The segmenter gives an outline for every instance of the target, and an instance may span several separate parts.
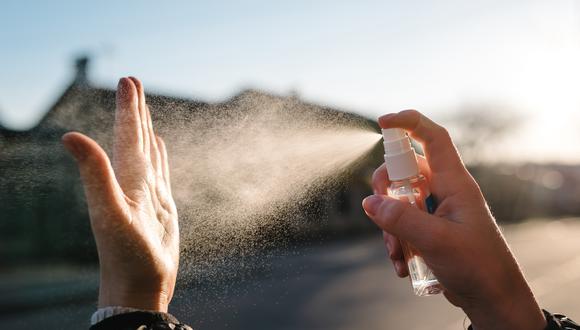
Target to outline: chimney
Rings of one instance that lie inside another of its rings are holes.
[[[88,56],[84,55],[79,57],[78,57],[75,62],[76,73],[75,76],[74,80],[75,84],[86,85],[88,85],[88,79],[87,75],[88,67],[90,60]]]

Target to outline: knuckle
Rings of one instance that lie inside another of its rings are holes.
[[[434,130],[438,138],[439,138],[445,141],[451,141],[451,137],[449,131],[444,127],[440,125],[436,124],[435,123],[435,128]]]
[[[390,229],[397,228],[400,220],[404,214],[408,210],[409,206],[404,203],[398,202],[400,201],[392,201],[384,202],[380,207],[378,213],[378,217],[381,224],[386,230]]]

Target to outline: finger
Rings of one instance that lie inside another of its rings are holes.
[[[429,178],[431,177],[431,170],[428,163],[426,158],[424,156],[420,155],[416,155],[419,167],[420,172],[426,177]]]
[[[151,161],[153,166],[155,170],[158,175],[163,176],[162,159],[157,141],[157,137],[154,131],[151,116],[149,107],[146,104],[146,110],[148,123],[150,142],[150,147]]]
[[[394,267],[396,272],[399,277],[404,277],[408,275],[408,271],[407,267],[404,267],[405,264],[402,247],[398,239],[392,235],[385,231],[383,231],[383,238],[388,251],[389,257]]]
[[[161,157],[161,161],[163,176],[168,187],[169,192],[171,192],[170,171],[169,172],[168,156],[166,146],[164,141],[161,137],[157,136],[157,145],[158,145]]]
[[[138,111],[141,124],[142,133],[143,139],[143,151],[148,160],[150,156],[150,151],[151,139],[149,131],[153,128],[149,128],[149,123],[145,97],[143,85],[137,78],[133,77],[129,77],[129,78],[135,87],[137,92],[138,104]]]
[[[380,167],[377,168],[373,174],[372,179],[372,185],[374,194],[386,195],[388,186],[391,184],[388,175],[384,162]],[[429,167],[425,158],[421,155],[417,155],[420,172],[424,175],[429,179],[431,175],[431,171]]]
[[[402,278],[406,277],[409,275],[408,268],[402,260],[398,260],[393,262],[397,275]]]
[[[118,202],[124,200],[122,191],[117,182],[108,157],[105,152],[95,141],[80,133],[73,132],[65,134],[61,139],[66,149],[70,152],[77,162],[84,188],[87,201],[91,215],[91,219],[112,219],[108,214],[117,210],[122,207]]]
[[[442,239],[445,235],[450,230],[451,222],[427,213],[413,206],[406,202],[401,201],[382,195],[373,195],[363,199],[363,207],[366,213],[375,223],[378,227],[401,240],[406,241],[416,247],[421,251],[426,250],[430,250],[436,247],[438,241]]]
[[[131,153],[135,154],[143,148],[142,141],[142,131],[138,109],[138,99],[134,86],[128,78],[121,78],[118,84],[116,96],[115,135],[115,157]]]
[[[385,163],[384,163],[375,170],[372,176],[372,183],[373,193],[377,195],[387,195],[387,188],[390,184],[390,181],[389,181]]]
[[[404,259],[401,245],[398,239],[394,236],[385,231],[383,231],[383,239],[387,248],[389,258],[393,261],[400,260]]]
[[[117,101],[115,127],[114,152],[114,167],[116,176],[119,183],[122,188],[131,198],[135,197],[133,192],[137,192],[142,188],[143,176],[146,174],[143,159],[143,131],[139,113],[137,91],[132,81],[127,78],[121,78],[117,90]]]
[[[465,168],[455,147],[446,129],[430,120],[430,119],[415,110],[406,110],[398,113],[385,115],[379,118],[379,124],[381,128],[401,128],[406,130],[410,136],[420,142],[423,146],[424,151],[430,167],[434,174],[437,173],[449,171],[465,173]]]

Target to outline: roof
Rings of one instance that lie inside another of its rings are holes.
[[[86,74],[88,61],[85,57],[76,61],[77,73],[75,78],[62,94],[49,109],[44,116],[33,128],[23,131],[12,130],[0,125],[0,137],[8,139],[34,137],[39,138],[46,138],[58,136],[72,129],[82,131],[92,131],[100,128],[99,123],[109,126],[114,117],[115,101],[115,91],[112,89],[94,86],[89,81]],[[222,102],[210,103],[188,98],[147,93],[147,98],[153,106],[151,110],[154,121],[175,120],[181,120],[186,121],[202,111],[209,115],[216,111],[226,112],[230,110],[250,109],[268,104],[281,104],[293,109],[293,113],[305,111],[316,116],[329,118],[333,121],[338,120],[342,122],[356,121],[358,126],[362,123],[372,129],[375,127],[374,123],[366,118],[356,114],[302,101],[296,96],[283,96],[255,89],[247,89]],[[167,116],[167,111],[171,111],[171,116]]]

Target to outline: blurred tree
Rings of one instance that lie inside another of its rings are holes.
[[[448,128],[469,170],[479,184],[490,206],[498,221],[518,221],[531,215],[530,210],[522,206],[530,202],[531,197],[529,185],[516,177],[513,173],[509,175],[502,174],[500,170],[501,165],[489,165],[503,160],[495,155],[497,148],[508,140],[511,132],[521,127],[522,119],[510,106],[486,103],[467,103],[460,107],[442,120],[444,126]],[[512,168],[514,164],[504,164]]]
[[[443,123],[449,130],[460,152],[465,163],[469,165],[474,165],[487,162],[490,152],[498,145],[504,143],[510,132],[520,128],[523,122],[523,117],[515,112],[513,108],[509,106],[496,104],[474,103],[469,103],[462,106],[455,112],[443,119]]]

